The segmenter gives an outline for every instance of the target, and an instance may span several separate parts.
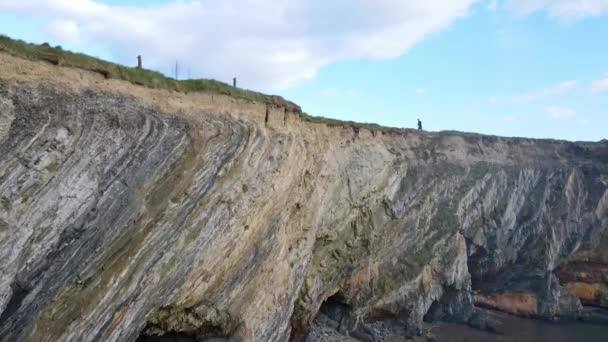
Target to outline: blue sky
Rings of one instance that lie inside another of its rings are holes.
[[[162,1],[22,0],[0,0],[0,33],[38,43],[46,41],[122,63],[134,64],[134,55],[142,52],[146,66],[169,73],[176,60],[180,60],[182,76],[211,77],[227,81],[236,74],[242,86],[281,95],[301,105],[308,114],[401,127],[414,127],[419,117],[427,130],[458,130],[500,135],[577,140],[600,140],[608,137],[608,0],[506,0],[502,1],[430,0],[416,4],[393,0],[336,0],[330,4],[319,0],[260,0],[256,2],[245,0]]]

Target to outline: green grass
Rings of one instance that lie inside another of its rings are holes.
[[[324,124],[328,126],[333,126],[348,127],[353,129],[357,131],[362,128],[368,129],[373,132],[392,133],[402,133],[408,130],[403,128],[389,127],[373,123],[367,123],[348,121],[339,120],[320,116],[313,116],[308,114],[304,112],[301,112],[300,115],[303,120],[309,122],[315,123]]]
[[[226,95],[232,97],[284,108],[298,114],[304,121],[313,123],[352,128],[356,132],[362,128],[368,129],[373,133],[380,132],[384,134],[400,134],[414,129],[407,129],[383,126],[372,123],[363,123],[348,121],[344,121],[317,116],[312,116],[302,112],[299,106],[276,95],[270,95],[234,87],[226,83],[215,80],[205,79],[176,80],[155,71],[133,67],[129,67],[109,62],[87,55],[64,50],[59,46],[53,47],[46,43],[38,45],[29,43],[19,40],[15,40],[0,34],[0,51],[22,58],[35,61],[45,61],[55,65],[59,65],[86,70],[99,73],[107,78],[124,80],[139,85],[155,89],[164,89],[186,93],[193,92],[205,92]],[[478,134],[452,131],[439,132],[440,135],[457,135],[472,138],[497,138],[497,137]],[[544,141],[553,143],[557,140],[545,139],[523,139],[533,141]]]
[[[150,88],[171,90],[185,93],[194,92],[204,92],[220,94],[279,107],[283,107],[298,114],[305,121],[333,126],[349,127],[357,131],[363,127],[374,132],[396,133],[404,131],[401,129],[381,126],[377,124],[336,120],[318,116],[312,116],[302,112],[299,106],[276,95],[268,95],[253,91],[233,87],[226,83],[215,80],[205,79],[176,80],[155,71],[125,66],[101,60],[97,58],[83,54],[64,50],[59,46],[53,47],[46,43],[38,45],[12,39],[0,34],[0,50],[17,57],[35,61],[44,61],[53,64],[86,70],[99,73],[107,78],[124,80],[132,83]]]
[[[87,55],[64,50],[59,46],[53,47],[48,44],[33,44],[0,35],[0,51],[7,53],[14,56],[34,61],[44,61],[56,65],[71,67],[99,73],[110,79],[119,79],[150,88],[171,90],[185,93],[196,92],[204,92],[220,94],[279,107],[283,107],[298,114],[304,121],[332,126],[350,127],[356,131],[362,127],[370,130],[391,133],[403,132],[402,129],[381,126],[377,124],[336,120],[318,116],[312,116],[302,112],[299,106],[276,95],[268,95],[253,91],[233,87],[226,83],[210,79],[200,79],[176,80],[155,71],[133,67],[129,67],[109,62]]]
[[[192,92],[206,92],[227,95],[235,98],[264,103],[280,107],[284,107],[295,112],[300,112],[299,106],[278,96],[269,95],[233,87],[230,85],[216,80],[204,79],[176,80],[155,71],[133,67],[129,67],[105,61],[83,54],[63,50],[60,46],[52,47],[45,43],[40,45],[32,44],[19,40],[15,40],[0,34],[0,50],[17,57],[35,61],[45,61],[53,64],[81,69],[101,73],[105,78],[119,79],[150,88],[171,90],[185,93]]]

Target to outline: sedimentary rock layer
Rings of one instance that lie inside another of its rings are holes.
[[[598,289],[589,299],[587,286],[606,287],[607,278],[581,274],[602,262],[602,243],[608,240],[608,144],[503,138],[469,134],[367,129],[305,122],[296,106],[274,107],[212,94],[184,94],[144,88],[84,71],[21,60],[0,53],[0,341],[133,341],[141,334],[178,333],[256,341],[282,341],[302,339],[320,310],[328,302],[340,307],[341,331],[372,336],[382,329],[359,329],[388,319],[404,326],[404,333],[414,333],[424,317],[467,321],[473,313],[473,296],[498,308],[519,307],[509,301],[525,298],[526,316],[577,316],[581,300],[605,306],[606,292]]]

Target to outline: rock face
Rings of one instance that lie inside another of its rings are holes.
[[[333,322],[337,331],[361,339],[381,339],[388,334],[416,334],[423,318],[468,321],[474,314],[474,297],[480,303],[537,317],[570,317],[578,315],[582,302],[606,306],[608,222],[608,143],[583,143],[503,138],[456,133],[396,132],[305,122],[296,107],[276,108],[212,94],[181,94],[143,88],[92,73],[26,61],[0,54],[0,341],[134,341],[141,335],[175,334],[246,341],[283,341],[304,339],[317,316]]]

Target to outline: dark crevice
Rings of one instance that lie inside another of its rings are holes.
[[[30,291],[30,290],[21,285],[17,282],[15,282],[11,285],[12,289],[12,294],[10,299],[5,309],[0,316],[0,326],[14,314],[19,308],[21,304]]]
[[[188,334],[172,332],[169,332],[161,336],[153,335],[148,335],[142,334],[137,338],[136,342],[195,342],[197,341],[196,337]]]
[[[351,309],[350,305],[347,304],[346,299],[342,293],[338,292],[327,299],[321,306],[319,312],[325,315],[332,320],[338,323],[338,327],[340,328],[342,324],[344,319],[350,314]]]
[[[371,332],[363,325],[360,326],[357,318],[353,311],[352,306],[348,303],[348,299],[340,291],[325,300],[321,306],[315,319],[307,341],[314,341],[325,338],[323,331],[334,331],[333,336],[350,336],[360,341],[373,341],[374,339]]]
[[[197,312],[189,308],[179,309],[161,308],[158,312],[151,316],[146,326],[140,333],[137,342],[183,342],[212,340],[219,341],[226,340],[230,334],[227,333],[223,322],[215,321],[212,322],[205,319],[205,315]]]
[[[149,325],[143,329],[136,341],[137,342],[191,342],[209,339],[214,339],[219,340],[226,339],[226,336],[220,327],[211,324],[207,324],[196,329],[190,329],[187,331],[182,331],[166,330],[159,326],[155,325]]]
[[[287,123],[287,112],[284,108],[283,122],[285,126]]]

